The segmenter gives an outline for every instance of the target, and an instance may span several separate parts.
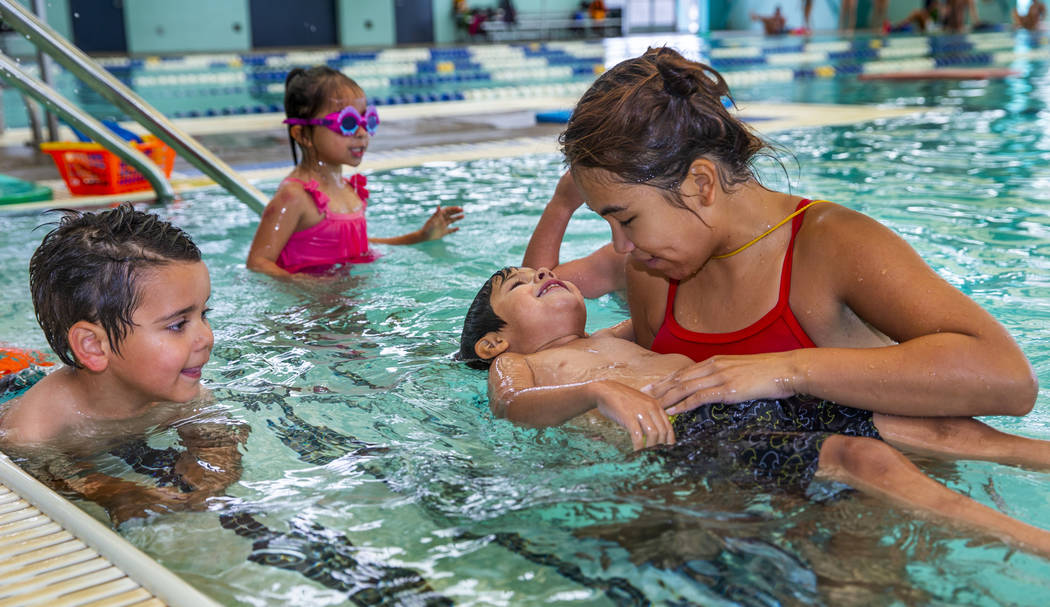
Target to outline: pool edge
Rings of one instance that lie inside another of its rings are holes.
[[[150,593],[157,599],[174,607],[218,607],[219,603],[208,597],[132,545],[117,533],[38,481],[15,464],[7,455],[0,452],[0,483],[101,556],[133,582]],[[1,581],[8,576],[0,576]]]

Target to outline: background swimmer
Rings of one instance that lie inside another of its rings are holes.
[[[297,68],[290,71],[286,79],[284,104],[295,167],[284,181],[264,211],[251,246],[246,264],[249,269],[278,277],[287,277],[296,273],[320,273],[340,264],[370,262],[376,258],[369,243],[404,245],[439,239],[458,230],[450,225],[463,218],[463,208],[456,206],[438,207],[421,229],[400,236],[385,238],[368,237],[365,215],[369,199],[366,179],[360,172],[347,179],[342,176],[343,165],[355,167],[361,163],[370,139],[380,125],[376,107],[368,105],[366,94],[356,82],[337,70],[322,65],[307,69]]]

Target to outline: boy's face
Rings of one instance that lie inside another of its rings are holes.
[[[204,262],[174,262],[145,271],[139,281],[140,301],[132,316],[134,324],[120,344],[120,355],[112,354],[108,369],[115,374],[129,398],[142,403],[162,401],[186,402],[199,396],[202,366],[209,360],[213,342],[212,330],[206,318],[207,302],[210,296],[210,277]]]
[[[559,280],[553,272],[544,268],[536,269],[522,267],[513,269],[505,279],[495,278],[490,302],[494,312],[507,323],[500,333],[510,342],[509,351],[526,354],[534,352],[554,340],[567,335],[583,335],[586,321],[586,308],[583,296],[573,283]]]

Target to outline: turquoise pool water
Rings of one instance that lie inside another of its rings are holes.
[[[489,416],[483,375],[452,362],[463,314],[480,283],[501,265],[519,263],[530,233],[562,169],[559,156],[539,156],[438,164],[369,174],[371,232],[380,236],[417,228],[436,202],[463,204],[468,214],[460,232],[442,242],[383,250],[381,261],[306,287],[292,287],[246,271],[243,264],[257,217],[219,189],[202,191],[153,210],[187,229],[200,244],[212,275],[216,347],[204,374],[217,399],[254,428],[245,449],[245,473],[222,508],[209,512],[166,515],[121,526],[123,536],[217,600],[234,605],[312,605],[389,602],[473,605],[812,604],[1043,605],[1050,594],[1050,562],[859,497],[821,505],[779,495],[726,489],[702,479],[677,477],[658,465],[634,457],[587,428],[522,429]],[[886,99],[955,100],[950,109],[854,126],[788,131],[773,137],[786,148],[787,177],[769,165],[760,167],[770,185],[839,202],[877,217],[908,240],[939,273],[987,308],[1018,338],[1043,384],[1034,413],[1022,419],[992,418],[986,421],[1007,431],[1050,440],[1050,108],[1050,87],[1044,66],[1034,66],[1017,79],[886,87]],[[981,502],[1050,530],[1050,474],[979,462],[951,464],[920,461],[927,473]],[[5,294],[0,341],[47,348],[33,317],[26,281],[26,262],[42,234],[39,215],[0,214],[0,285]],[[604,220],[582,210],[569,229],[564,257],[588,253],[609,238]],[[590,328],[604,327],[626,316],[622,301],[610,295],[590,303]],[[149,439],[158,449],[173,442],[164,432]]]

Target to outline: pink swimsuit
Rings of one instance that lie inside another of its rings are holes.
[[[353,188],[362,201],[362,208],[352,213],[339,214],[328,212],[327,208],[330,198],[320,190],[317,181],[306,182],[290,177],[284,180],[301,184],[306,192],[314,199],[318,211],[324,215],[323,219],[312,227],[293,233],[276,261],[277,265],[289,272],[322,272],[338,264],[372,262],[378,257],[369,247],[365,214],[369,194],[366,188],[366,178],[359,173],[344,181]]]

